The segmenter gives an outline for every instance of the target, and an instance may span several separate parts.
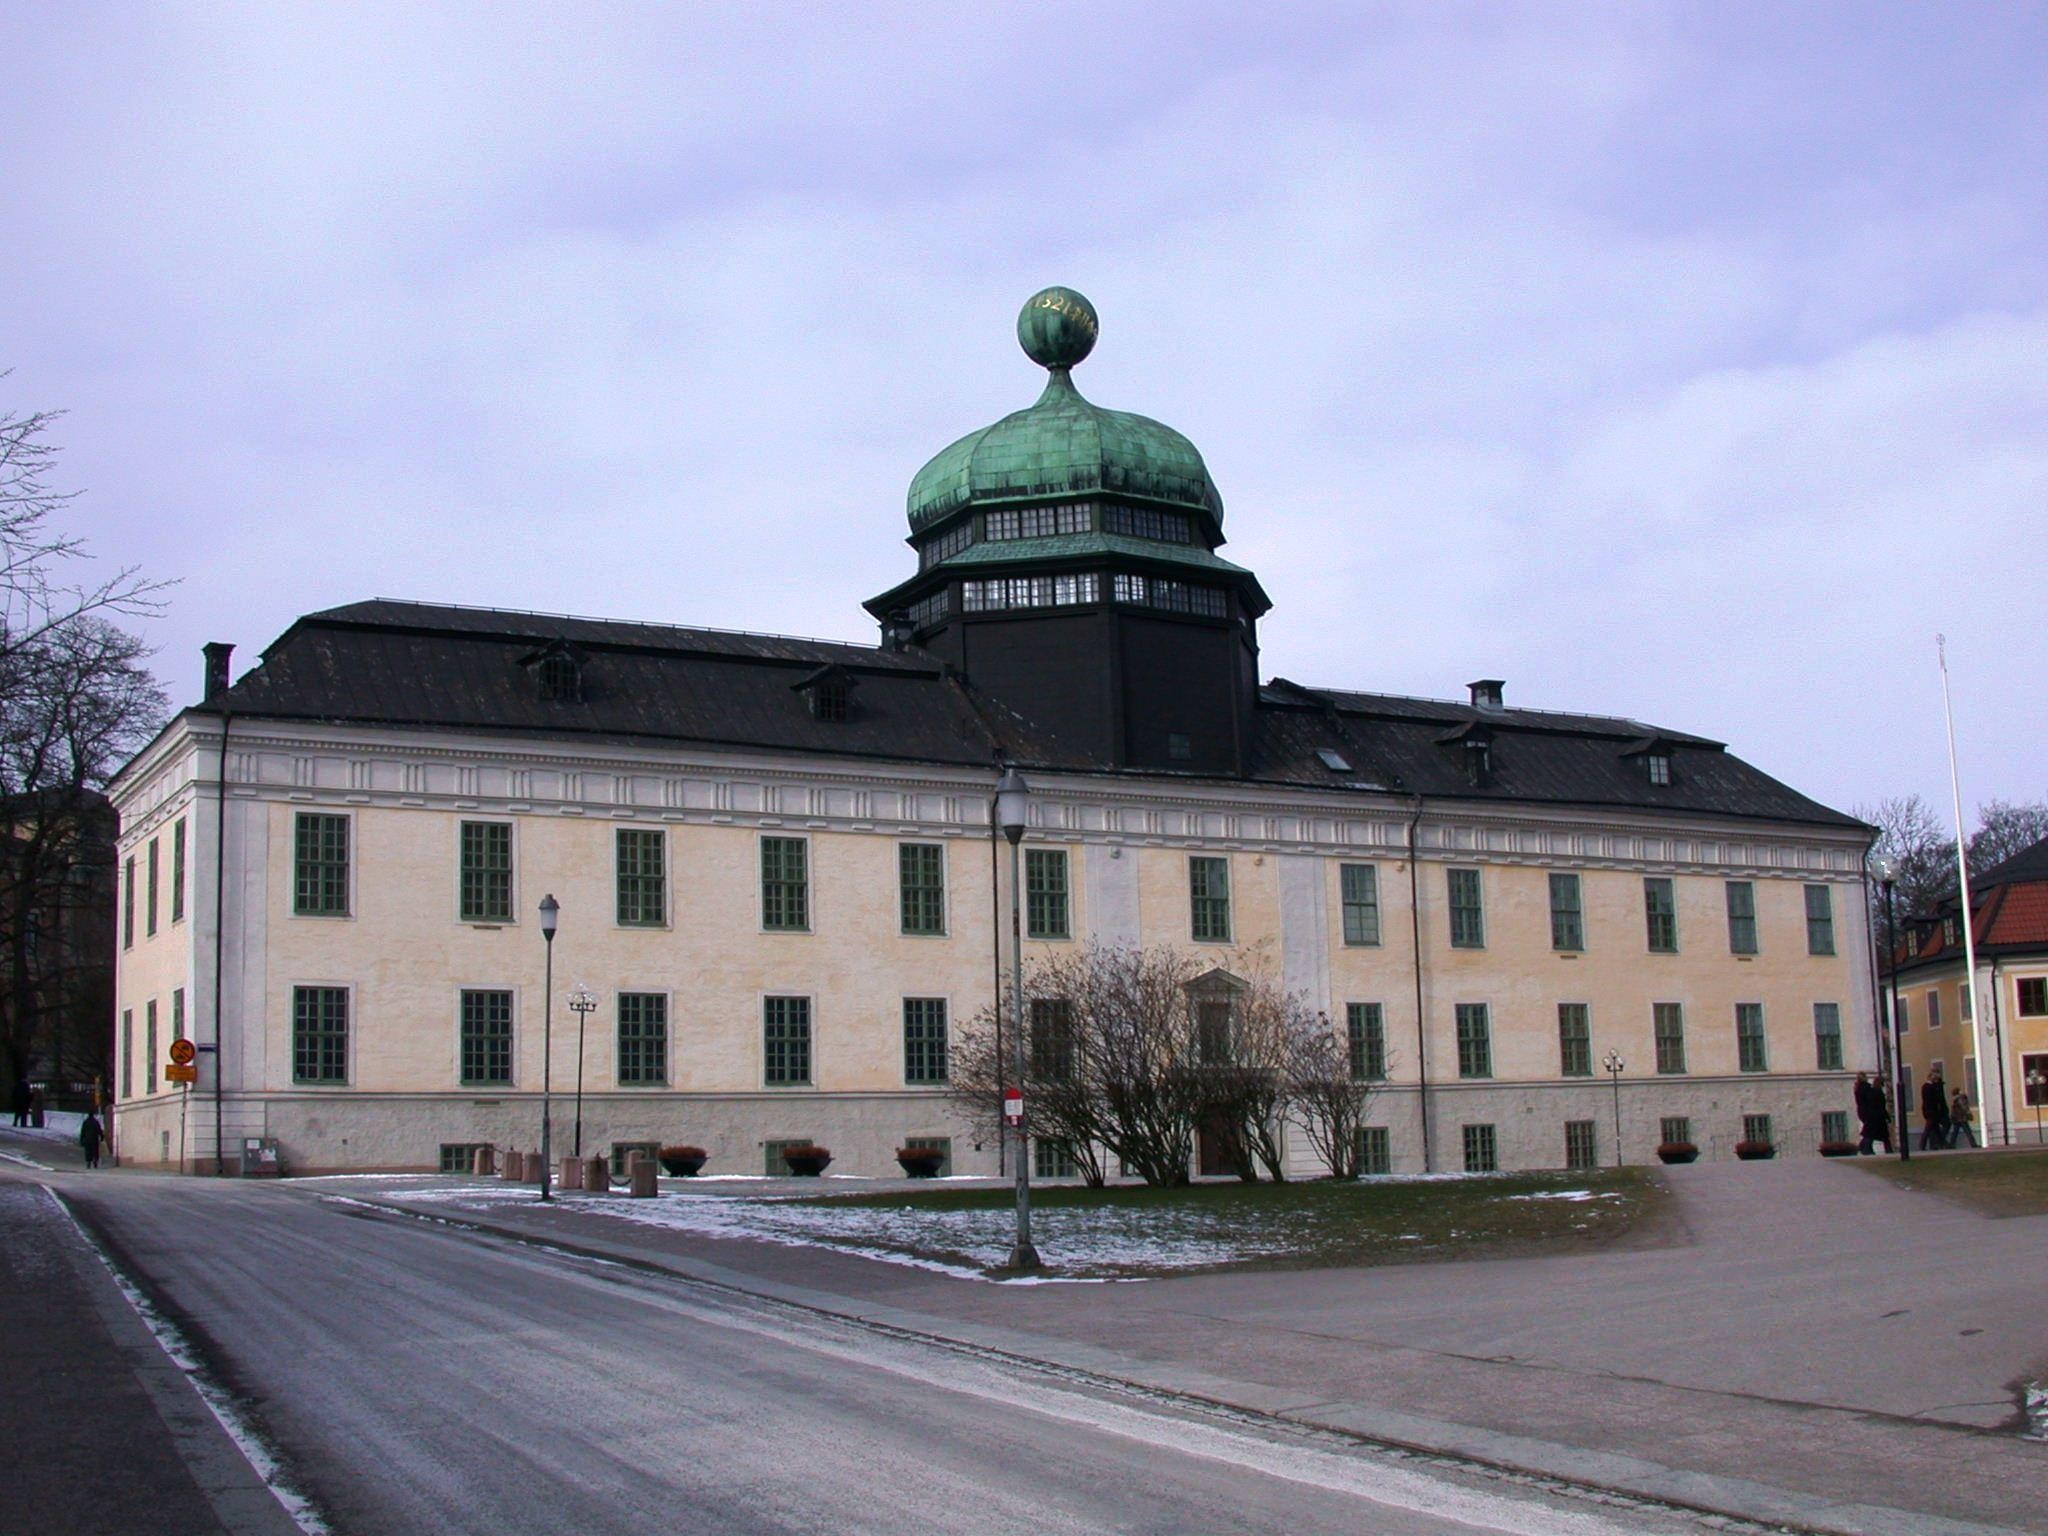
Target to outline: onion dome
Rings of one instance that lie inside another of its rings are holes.
[[[954,442],[931,459],[912,480],[907,507],[912,533],[919,533],[967,504],[986,505],[1108,494],[1124,500],[1201,511],[1212,526],[1221,527],[1222,503],[1199,452],[1186,436],[1148,417],[1096,406],[1075,390],[1069,371],[1091,351],[1099,328],[1095,310],[1086,298],[1069,288],[1051,287],[1028,299],[1018,318],[1018,338],[1026,353],[1050,373],[1038,402]]]

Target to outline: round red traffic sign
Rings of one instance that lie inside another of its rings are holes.
[[[195,1060],[196,1048],[191,1039],[179,1038],[172,1041],[169,1047],[169,1056],[172,1063],[179,1066],[188,1066]]]

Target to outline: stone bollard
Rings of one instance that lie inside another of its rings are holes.
[[[608,1193],[610,1189],[610,1179],[608,1161],[602,1156],[594,1156],[588,1160],[584,1186],[587,1191],[598,1193]]]
[[[634,1153],[629,1157],[628,1166],[629,1192],[633,1198],[652,1198],[658,1194],[657,1180],[658,1166],[654,1159],[643,1153]]]
[[[476,1176],[483,1177],[493,1176],[496,1171],[495,1147],[486,1145],[475,1148],[472,1173]]]
[[[558,1187],[563,1190],[581,1190],[583,1186],[583,1175],[586,1165],[583,1159],[570,1155],[565,1155],[561,1158]]]

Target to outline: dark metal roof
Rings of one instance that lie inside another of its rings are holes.
[[[1006,755],[1027,766],[1112,773],[1113,764],[1087,759],[977,690],[928,653],[805,639],[379,600],[308,614],[264,651],[262,664],[202,711],[274,718],[654,742],[980,766]],[[1856,827],[1856,820],[1820,805],[1727,753],[1720,743],[1627,720],[1307,688],[1278,679],[1261,690],[1249,780],[1501,803],[1534,802],[1746,817]],[[830,666],[860,681],[845,721],[818,720],[792,687]],[[530,666],[538,646],[569,642],[581,669],[580,698],[545,699]],[[1457,735],[1483,724],[1490,746],[1484,783],[1472,783]],[[1650,785],[1639,749],[1646,737],[1663,743],[1671,755],[1672,783]],[[1332,770],[1324,755],[1335,752],[1351,771]]]

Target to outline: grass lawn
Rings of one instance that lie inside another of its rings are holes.
[[[2048,1213],[2048,1149],[2028,1148],[1954,1152],[1929,1155],[1915,1153],[1909,1162],[1888,1158],[1855,1159],[1856,1166],[1904,1187],[1949,1197],[1995,1217]]]
[[[1578,1173],[1537,1173],[1427,1179],[1373,1179],[1272,1184],[1206,1183],[1180,1188],[1033,1186],[1034,1239],[1049,1265],[1067,1276],[1132,1277],[1233,1269],[1373,1265],[1569,1251],[1608,1245],[1660,1208],[1666,1192],[1653,1174],[1634,1169]],[[943,1187],[921,1191],[821,1197],[800,1203],[845,1214],[872,1213],[875,1223],[859,1222],[861,1243],[883,1245],[916,1259],[987,1266],[987,1249],[960,1241],[966,1230],[1003,1236],[1014,1197],[1009,1188]]]

